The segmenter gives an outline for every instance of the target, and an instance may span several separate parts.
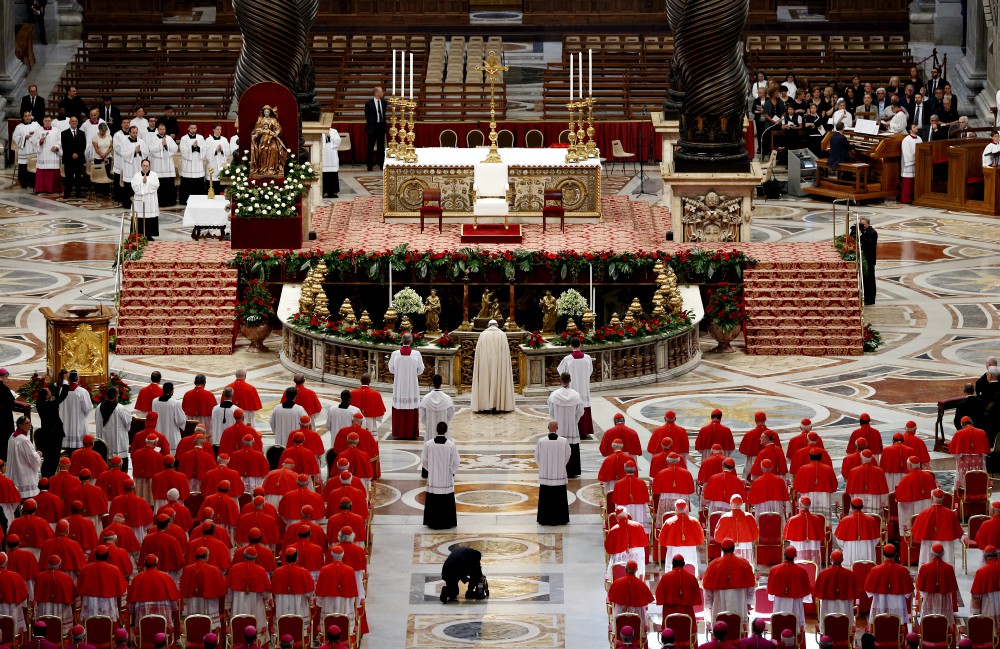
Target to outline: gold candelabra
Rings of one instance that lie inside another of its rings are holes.
[[[579,161],[576,145],[577,135],[575,127],[574,111],[578,104],[571,101],[567,105],[569,112],[568,135],[569,145],[565,159],[566,163],[574,163]]]
[[[592,96],[577,102],[570,101],[567,105],[569,111],[568,138],[570,143],[565,159],[567,163],[582,162],[590,158],[599,158],[599,152],[595,138],[596,131],[593,125],[593,107],[595,102]],[[574,118],[575,110],[579,110],[579,116]],[[583,127],[586,120],[586,128]]]
[[[391,126],[389,130],[389,140],[386,153],[386,157],[396,158],[399,151],[399,145],[396,140],[396,136],[400,132],[397,126],[397,119],[396,108],[401,98],[394,96],[390,96],[388,102],[391,108]]]
[[[500,72],[509,70],[509,66],[501,65],[499,58],[494,50],[490,50],[488,54],[484,65],[477,65],[475,71],[483,71],[487,74],[490,84],[490,99],[491,103],[490,116],[490,131],[489,135],[490,145],[488,156],[482,161],[485,163],[498,163],[502,162],[498,149],[497,143],[498,135],[496,130],[495,109],[495,83]]]
[[[586,99],[586,103],[588,112],[587,119],[587,130],[586,128],[587,141],[585,147],[587,158],[595,158],[599,157],[599,151],[594,138],[595,134],[595,130],[593,126],[593,107],[595,102],[592,96]]]
[[[416,163],[418,159],[415,149],[414,143],[416,138],[415,131],[415,114],[417,102],[412,100],[402,100],[403,112],[403,118],[405,122],[405,114],[407,107],[409,110],[408,131],[405,136],[406,143],[404,147],[400,145],[402,160],[409,163]]]

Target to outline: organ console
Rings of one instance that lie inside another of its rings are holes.
[[[818,174],[815,186],[803,188],[809,194],[840,199],[849,198],[860,201],[881,198],[894,198],[898,195],[901,161],[901,142],[905,136],[901,134],[862,134],[851,131],[843,131],[853,148],[851,162],[842,163],[834,170],[828,168],[824,157],[817,161]],[[831,133],[827,133],[820,146],[824,150],[828,150]]]

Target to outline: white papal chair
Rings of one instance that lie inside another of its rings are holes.
[[[504,217],[504,227],[508,226],[510,187],[509,189],[508,167],[507,163],[477,163],[474,167],[473,199],[474,203],[474,227],[478,226],[478,217]]]

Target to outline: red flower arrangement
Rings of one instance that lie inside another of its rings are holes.
[[[105,384],[96,384],[92,386],[84,386],[91,393],[92,402],[96,405],[104,402],[104,395],[108,387],[116,387],[118,391],[117,403],[121,405],[127,405],[131,403],[131,387],[116,373],[109,374],[109,381]]]
[[[545,339],[538,330],[534,330],[529,336],[525,344],[527,347],[535,349],[539,348],[545,345],[546,341]]]
[[[445,332],[438,338],[434,342],[438,347],[443,348],[449,348],[453,347],[458,344],[456,340],[449,332]]]
[[[276,313],[274,307],[274,299],[269,292],[266,282],[254,279],[247,282],[243,297],[237,305],[236,310],[236,320],[252,326],[263,324],[274,319]]]
[[[727,284],[714,289],[707,290],[708,302],[705,308],[705,314],[708,321],[726,332],[741,325],[747,317],[744,309],[742,284]]]

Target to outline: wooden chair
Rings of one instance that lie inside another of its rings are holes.
[[[544,147],[544,135],[539,129],[531,129],[525,133],[525,144],[526,148],[540,148]]]
[[[968,618],[966,628],[967,635],[973,644],[972,649],[995,649],[1000,643],[1000,638],[995,633],[995,623],[992,617],[980,615],[973,615]]]
[[[773,566],[782,562],[783,542],[782,536],[783,526],[783,519],[780,513],[773,512],[764,512],[757,517],[759,532],[759,539],[757,547],[757,560],[760,565]]]
[[[955,636],[954,631],[946,616],[939,614],[921,615],[920,627],[921,645],[924,649],[952,649],[955,645]]]
[[[635,613],[622,613],[617,615],[614,619],[609,639],[611,645],[615,646],[617,641],[621,636],[621,629],[627,626],[633,627],[634,635],[634,645],[643,649],[646,647],[646,639],[645,626],[641,617]]]
[[[20,644],[18,635],[16,629],[16,622],[13,617],[4,615],[5,616],[0,616],[0,636],[2,636],[4,642],[11,646],[16,646]]]
[[[547,218],[558,218],[561,232],[565,233],[565,209],[562,203],[563,197],[563,193],[561,189],[554,189],[546,188],[544,191],[544,202],[542,212],[543,233],[546,229],[546,222]]]
[[[439,146],[445,148],[456,148],[458,145],[458,137],[456,131],[449,129],[444,129],[439,135]]]
[[[341,133],[341,142],[337,149],[338,155],[342,153],[350,153],[352,164],[354,161],[354,154],[351,140],[350,133],[345,131],[344,133]]]
[[[466,136],[467,148],[473,148],[485,146],[485,135],[482,131],[475,129],[467,132]]]
[[[86,635],[86,641],[97,649],[110,649],[113,644],[113,634],[115,627],[114,621],[109,616],[93,616],[84,620],[84,624]]]
[[[557,139],[558,143],[563,144],[569,144],[569,130],[564,128],[559,134]]]
[[[204,649],[204,644],[203,640],[205,636],[213,631],[211,617],[204,615],[188,615],[183,617],[182,622],[182,636],[184,639],[185,649]]]
[[[332,625],[336,625],[341,631],[340,636],[333,641],[335,642],[339,641],[346,642],[352,647],[356,646],[354,634],[350,618],[346,615],[340,615],[328,614],[322,618],[322,628],[318,631],[316,635],[323,638],[323,642],[326,642],[326,632]]]
[[[437,218],[439,226],[439,232],[443,232],[443,211],[441,205],[441,191],[438,189],[425,189],[422,193],[422,204],[420,210],[420,231],[423,232],[425,225],[425,218]]]
[[[811,561],[796,561],[796,563],[805,569],[809,577],[810,588],[810,592],[814,589],[819,569],[816,563]],[[816,604],[814,600],[813,602],[804,604],[804,609],[807,616],[814,615],[816,614]]]
[[[498,137],[497,144],[499,148],[513,148],[515,144],[515,137],[512,131],[505,129],[501,129],[498,133]]]
[[[887,614],[877,614],[872,622],[872,632],[875,637],[875,645],[876,649],[902,649],[904,636],[899,616]]]
[[[968,523],[968,533],[961,538],[963,569],[968,576],[967,554],[968,550],[975,549],[980,549],[976,543],[975,538],[982,524],[991,518],[986,515],[977,515],[970,517]]]
[[[614,164],[620,162],[622,166],[623,175],[624,173],[624,166],[626,161],[631,161],[633,165],[633,173],[636,173],[636,154],[624,151],[621,140],[612,140],[611,172],[613,169]]]

